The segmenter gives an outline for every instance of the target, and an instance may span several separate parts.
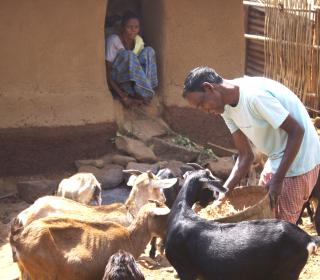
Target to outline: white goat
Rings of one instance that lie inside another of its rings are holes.
[[[100,206],[102,202],[101,193],[101,186],[95,176],[91,173],[78,173],[74,175],[61,181],[58,187],[57,196],[60,196],[74,200],[84,204],[88,204],[92,201],[95,201]]]

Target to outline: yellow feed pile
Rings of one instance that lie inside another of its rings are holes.
[[[241,210],[236,210],[230,202],[231,201],[227,200],[225,202],[220,205],[215,205],[217,204],[213,203],[204,208],[201,209],[198,213],[199,216],[206,219],[214,219],[231,216],[239,212]],[[248,207],[244,207],[244,209],[242,210],[244,210]]]

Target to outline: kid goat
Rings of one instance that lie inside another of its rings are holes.
[[[59,184],[57,192],[57,196],[60,196],[74,200],[84,204],[88,204],[92,201],[97,203],[97,205],[101,205],[102,200],[101,195],[101,186],[95,176],[91,173],[78,173],[70,177],[62,180]]]

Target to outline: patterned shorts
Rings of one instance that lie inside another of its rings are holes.
[[[320,168],[318,164],[315,168],[308,172],[298,176],[290,177],[286,177],[283,182],[283,187],[276,208],[276,218],[288,221],[292,223],[296,223],[300,215],[304,203],[308,201],[310,195],[317,181],[318,176]],[[264,186],[271,180],[273,173],[267,172],[263,170],[260,177],[259,184],[260,185]]]

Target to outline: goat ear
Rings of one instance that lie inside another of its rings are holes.
[[[136,175],[131,175],[128,180],[127,185],[128,186],[133,187],[134,185],[134,183],[137,177]]]
[[[154,179],[154,175],[151,170],[148,170],[147,172],[149,179]]]
[[[170,213],[170,209],[167,207],[155,207],[152,211],[154,215],[159,216],[164,216],[169,214]]]
[[[144,172],[142,172],[138,170],[128,169],[130,170],[123,170],[122,172],[129,174],[138,176],[142,174]]]
[[[232,158],[234,162],[236,162],[238,158],[239,155],[236,153],[237,154],[232,154]]]
[[[150,184],[151,187],[156,188],[165,188],[163,189],[169,188],[176,184],[176,183],[178,179],[176,178],[169,178],[171,179],[166,179],[152,180]]]
[[[180,169],[183,174],[187,172],[188,171],[194,171],[194,168],[193,167],[188,165],[183,165],[185,166],[181,166]]]
[[[196,163],[188,163],[186,164],[192,167],[196,170],[203,170],[204,168],[200,165]]]
[[[182,175],[183,179],[185,179],[194,171],[187,171]]]

